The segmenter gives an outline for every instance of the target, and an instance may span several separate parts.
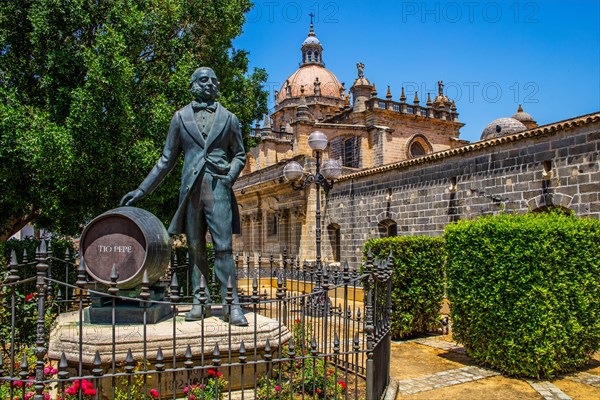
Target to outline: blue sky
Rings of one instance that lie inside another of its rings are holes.
[[[398,100],[403,85],[410,101],[413,96],[407,92],[418,90],[422,105],[426,100],[427,92],[437,93],[437,80],[443,80],[447,95],[456,100],[460,121],[467,125],[461,129],[461,138],[473,141],[478,140],[484,127],[495,118],[509,116],[515,113],[519,103],[542,125],[600,110],[600,0],[544,1],[411,1],[393,0],[367,1],[359,0],[315,1],[255,0],[255,5],[248,15],[243,34],[234,41],[234,47],[250,51],[250,67],[264,67],[269,74],[267,89],[271,92],[269,107],[273,107],[272,94],[298,67],[300,60],[300,47],[308,32],[311,12],[315,14],[315,31],[324,48],[323,59],[327,66],[348,89],[356,77],[356,62],[365,63],[365,76],[376,85],[380,97],[384,97],[389,84],[394,100]]]

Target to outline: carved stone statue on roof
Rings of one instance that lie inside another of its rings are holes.
[[[358,77],[359,79],[363,79],[364,77],[364,69],[365,65],[361,62],[359,63],[357,63]]]

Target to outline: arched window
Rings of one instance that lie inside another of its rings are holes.
[[[269,213],[267,216],[267,235],[270,236],[274,236],[278,234],[279,220],[279,218],[277,214],[273,213]]]
[[[314,60],[315,62],[319,62],[319,54],[316,50],[314,53]]]
[[[410,149],[410,153],[413,158],[419,157],[425,155],[426,153],[425,149],[423,148],[422,144],[417,141],[411,144]]]
[[[358,141],[356,137],[351,137],[343,140],[343,149],[342,158],[344,167],[354,168],[358,168],[359,164],[360,150]]]
[[[397,236],[397,224],[394,220],[388,219],[381,221],[378,224],[378,228],[380,237],[390,237]]]
[[[308,52],[308,62],[312,62],[312,52]]]
[[[407,145],[407,158],[415,158],[423,156],[432,152],[433,149],[428,139],[424,135],[418,134],[412,137],[409,141]]]

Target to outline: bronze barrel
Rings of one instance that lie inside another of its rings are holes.
[[[108,211],[98,216],[85,227],[81,236],[80,245],[81,253],[84,260],[87,273],[98,282],[105,285],[109,285],[112,268],[115,264],[118,273],[117,286],[121,289],[132,289],[140,287],[145,270],[151,284],[157,282],[164,273],[169,264],[170,256],[170,246],[168,233],[161,221],[150,212],[136,207],[120,207]]]

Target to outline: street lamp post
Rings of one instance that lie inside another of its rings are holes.
[[[327,193],[333,186],[333,181],[341,175],[341,167],[337,161],[333,160],[326,160],[321,165],[322,157],[322,153],[326,148],[328,143],[326,135],[319,131],[314,131],[309,135],[308,142],[309,146],[316,154],[316,167],[314,175],[306,170],[297,162],[293,161],[287,163],[283,170],[284,178],[292,183],[291,185],[294,190],[301,190],[314,183],[317,187],[316,196],[316,261],[317,278],[314,292],[321,290],[321,276],[322,272],[321,253],[321,188]]]

